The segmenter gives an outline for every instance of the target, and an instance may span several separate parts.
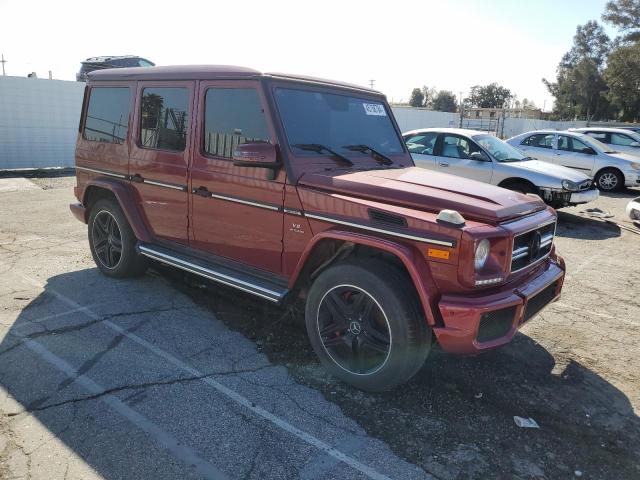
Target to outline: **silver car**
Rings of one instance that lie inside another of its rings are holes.
[[[591,127],[587,128],[582,128],[570,129],[568,130],[586,134],[607,145],[614,150],[633,155],[640,156],[640,134],[627,129],[598,127]]]
[[[414,161],[417,166],[473,179],[524,193],[538,194],[546,203],[556,208],[586,203],[598,198],[598,191],[592,185],[591,179],[581,172],[531,159],[506,143],[484,132],[450,128],[430,128],[405,132],[403,136]]]
[[[572,131],[539,130],[525,133],[506,140],[509,144],[519,149],[527,155],[552,164],[565,166],[582,172],[594,179],[598,188],[603,191],[617,191],[625,187],[640,186],[640,159],[635,156],[619,152],[612,148],[585,134]]]

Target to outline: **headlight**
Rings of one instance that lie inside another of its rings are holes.
[[[490,243],[488,239],[483,239],[477,244],[475,254],[474,263],[476,271],[477,271],[483,268],[488,258],[490,251]]]
[[[563,179],[562,184],[563,189],[571,191],[576,191],[578,190],[578,186],[576,183],[569,180],[564,180]]]
[[[640,170],[640,163],[631,162],[633,163],[630,164],[632,169],[639,170]]]

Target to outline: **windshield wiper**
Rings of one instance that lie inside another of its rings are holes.
[[[320,154],[324,151],[332,155],[337,159],[338,159],[344,164],[349,166],[353,166],[354,164],[351,160],[335,151],[321,144],[312,143],[308,144],[295,144],[291,146],[305,151],[311,151]]]
[[[357,151],[363,153],[370,153],[374,159],[385,165],[392,165],[393,161],[389,158],[373,149],[367,145],[363,144],[357,144],[355,145],[345,145],[341,147],[352,151]]]

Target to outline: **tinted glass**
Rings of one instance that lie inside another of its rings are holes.
[[[554,134],[536,134],[526,138],[522,143],[523,144],[535,147],[544,148],[552,148],[553,142]]]
[[[93,141],[109,143],[123,143],[126,139],[128,127],[130,97],[129,88],[92,88],[90,92],[89,102],[83,135],[85,139]]]
[[[481,151],[476,144],[464,138],[451,135],[444,135],[443,139],[441,155],[445,157],[467,159],[472,152]]]
[[[238,144],[250,142],[270,142],[263,111],[257,91],[252,88],[229,89],[225,88],[207,89],[205,100],[205,126],[203,147],[205,152],[213,155],[231,158],[233,151]]]
[[[186,88],[143,88],[141,111],[141,124],[140,141],[143,147],[167,150],[182,151],[186,145],[186,138],[188,127],[188,93]]]
[[[383,154],[398,154],[404,151],[401,141],[383,104],[379,101],[351,96],[283,88],[277,88],[275,97],[290,146],[298,144],[321,144],[349,157],[371,158],[369,154],[356,153],[343,147],[347,145],[366,145]],[[310,156],[315,154],[291,147],[300,155]]]
[[[424,154],[432,155],[434,149],[438,134],[437,132],[429,132],[424,134],[412,135],[405,138],[408,149],[411,153]]]

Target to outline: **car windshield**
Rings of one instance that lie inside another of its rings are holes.
[[[384,103],[377,100],[346,95],[288,88],[277,88],[275,94],[277,105],[289,144],[298,154],[307,156],[320,153],[317,148],[312,150],[309,145],[322,146],[325,153],[329,149],[355,161],[403,153],[403,146]]]
[[[511,162],[524,160],[528,158],[515,148],[491,135],[484,134],[482,135],[477,135],[472,137],[480,146],[488,152],[499,162]]]

